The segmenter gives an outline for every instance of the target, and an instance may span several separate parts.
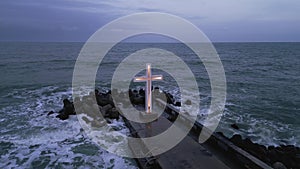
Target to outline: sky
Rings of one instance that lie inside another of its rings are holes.
[[[106,24],[120,17],[139,12],[163,12],[179,16],[189,21],[195,25],[206,34],[209,39],[214,42],[300,42],[300,0],[0,0],[0,41],[47,41],[62,42],[85,41],[97,30]]]

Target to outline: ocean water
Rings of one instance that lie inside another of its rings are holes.
[[[15,166],[22,168],[35,167],[94,168],[136,168],[135,162],[131,159],[119,157],[100,148],[89,139],[82,130],[75,116],[65,121],[61,121],[52,116],[45,116],[51,110],[58,110],[62,108],[62,99],[71,97],[72,78],[75,61],[84,43],[45,43],[1,42],[0,47],[0,130],[0,168]],[[244,137],[248,137],[253,141],[267,146],[284,144],[300,146],[300,43],[218,43],[214,44],[224,66],[227,82],[227,97],[225,109],[217,130],[222,132],[230,138],[233,134],[240,134]],[[105,57],[98,70],[96,81],[97,87],[103,90],[109,90],[111,78],[116,67],[125,57],[138,50],[150,47],[168,50],[179,56],[188,64],[195,76],[198,83],[201,97],[201,104],[198,121],[203,122],[210,100],[210,85],[208,76],[203,65],[185,45],[172,43],[168,44],[146,44],[128,43],[115,46]],[[171,92],[179,100],[180,91],[174,83],[174,79],[168,74],[159,70],[153,72],[161,73],[166,77],[164,82],[154,83],[162,89]],[[118,128],[120,132],[129,133],[122,121],[110,124]],[[234,130],[229,126],[235,122],[241,130]]]

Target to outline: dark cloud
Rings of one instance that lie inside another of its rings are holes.
[[[44,41],[84,41],[94,32],[100,27],[111,20],[111,19],[99,13],[86,12],[81,10],[73,10],[80,6],[77,4],[68,5],[69,1],[65,4],[60,3],[60,5],[56,4],[59,1],[48,1],[35,3],[35,1],[26,1],[26,4],[13,1],[11,2],[2,1],[0,9],[0,40],[5,41]]]

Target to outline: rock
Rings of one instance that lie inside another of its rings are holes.
[[[93,91],[95,92],[95,96],[99,95],[99,91],[100,90],[96,89]]]
[[[91,126],[97,128],[102,127],[107,124],[106,123],[105,121],[104,121],[93,120],[91,123]]]
[[[119,93],[117,89],[112,89],[112,95],[117,96],[119,95]]]
[[[243,142],[241,135],[236,134],[234,135],[230,138],[230,141],[234,143],[236,145],[242,147],[240,146],[244,143]]]
[[[168,115],[167,119],[173,122],[177,119],[178,115]]]
[[[139,96],[135,96],[137,97],[132,97],[131,100],[132,104],[137,105],[144,105],[145,103],[145,97]]]
[[[121,92],[119,96],[119,98],[117,98],[117,102],[122,103],[123,107],[126,108],[130,105],[131,105],[131,101],[127,99],[129,98],[127,97],[129,97],[127,92]]]
[[[110,94],[106,97],[108,97],[108,101],[110,105],[111,104],[114,108],[115,107],[112,95]]]
[[[51,112],[48,112],[47,116],[48,116],[55,113],[54,111],[49,111]]]
[[[86,123],[90,123],[90,120],[86,117],[82,117],[82,120],[86,122]]]
[[[175,101],[173,97],[170,93],[167,93],[166,96],[168,105],[169,104],[174,104],[174,100]]]
[[[69,115],[75,115],[76,114],[75,111],[73,103],[71,103],[68,99],[64,99],[63,101],[64,105],[64,112]]]
[[[180,107],[181,106],[181,102],[176,101],[175,104],[175,106]]]
[[[191,99],[190,101],[189,99],[185,101],[186,106],[187,105],[191,105],[192,104]]]
[[[58,118],[61,120],[65,120],[69,118],[69,115],[63,113],[58,115],[55,117]]]
[[[74,99],[74,103],[78,103],[81,102],[80,97],[75,97]]]
[[[102,119],[103,115],[102,117],[101,114],[100,107],[96,104],[95,103],[92,107],[91,106],[92,110],[90,113],[92,117],[93,115],[94,119],[99,119],[97,120],[101,119],[102,121],[103,117]]]
[[[133,93],[131,89],[129,89],[128,93],[130,98],[133,96]]]
[[[275,168],[281,169],[290,168],[300,168],[300,163],[298,162],[300,159],[298,155],[296,154],[300,155],[300,148],[296,147],[292,145],[281,145],[277,147],[271,146],[270,145],[267,149],[264,145],[256,144],[258,143],[254,143],[248,138],[247,138],[243,140],[241,136],[239,135],[235,135],[229,140],[237,146],[243,149],[259,159],[270,165],[271,165]]]
[[[169,114],[172,113],[172,109],[168,107],[165,107],[164,113],[165,112]]]
[[[75,111],[73,103],[71,103],[68,99],[64,99],[63,102],[64,106],[62,110],[59,111],[59,115],[55,116],[58,118],[62,120],[64,120],[68,119],[69,115],[74,115],[76,114]]]
[[[228,138],[221,132],[216,132],[217,134],[224,138]]]
[[[83,108],[83,113],[85,113],[89,111],[90,110],[90,106],[87,104],[83,102],[82,106]]]
[[[137,95],[138,93],[138,91],[134,89],[133,92],[134,95]]]
[[[108,118],[109,119],[106,119],[107,124],[112,124],[113,122],[113,120]]]
[[[119,120],[119,113],[116,108],[113,108],[109,110],[107,114],[106,114],[108,118],[113,119]]]
[[[145,90],[141,88],[139,91],[139,95],[141,96],[145,96]]]
[[[94,98],[95,96],[95,92],[89,92],[89,97]]]
[[[85,104],[92,105],[93,103],[93,99],[89,96],[83,96],[82,98],[82,102],[87,103]]]
[[[112,100],[111,102],[112,98],[111,100],[111,95],[109,94],[110,95],[106,95],[100,94],[102,95],[98,95],[96,98],[97,102],[98,105],[103,106],[110,104],[111,104]]]
[[[237,124],[233,123],[235,124],[231,124],[231,127],[237,130],[239,130],[239,126],[238,128]]]
[[[284,165],[280,162],[276,162],[271,166],[275,169],[288,169],[284,166],[286,165]]]
[[[103,116],[106,117],[108,113],[108,111],[113,107],[109,104],[107,105],[106,105],[102,107],[100,107],[100,110]]]
[[[155,87],[154,91],[153,92],[153,96],[158,97],[162,97],[160,95],[160,91],[158,87]]]
[[[84,113],[83,105],[85,103],[81,101],[76,101],[76,103],[74,99],[74,106],[76,114]]]

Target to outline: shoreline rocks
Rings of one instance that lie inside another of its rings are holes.
[[[235,124],[231,124],[231,127],[234,129],[239,130],[239,129],[238,125],[234,123]]]
[[[280,169],[287,168],[300,168],[300,148],[292,145],[288,145],[272,146],[266,147],[266,146],[255,143],[254,143],[248,138],[243,139],[241,135],[234,135],[230,138],[226,138],[230,140],[232,143],[246,151],[261,160],[273,167],[276,168]],[[225,137],[225,136],[222,133],[223,137]]]
[[[133,103],[135,105],[145,105],[145,93],[144,89],[134,90],[129,89],[129,92],[119,92],[115,89],[112,90],[105,93],[101,93],[97,90],[91,92],[88,96],[84,96],[80,99],[79,97],[74,99],[74,103],[73,103],[67,99],[64,99],[63,104],[63,108],[56,117],[62,120],[66,120],[71,115],[83,113],[89,117],[81,117],[85,122],[90,124],[93,127],[101,127],[110,122],[111,119],[119,120],[120,114],[114,104],[111,93],[121,96],[118,98],[124,98],[129,97],[130,99],[127,104]],[[230,138],[228,138],[219,132],[217,133],[224,137],[237,146],[241,148],[274,168],[282,169],[287,168],[300,168],[300,148],[292,145],[281,145],[276,147],[272,146],[267,147],[253,142],[248,138],[244,138],[240,135],[234,135]],[[158,87],[154,87],[153,96],[166,99],[167,103],[180,107],[182,103],[180,101],[176,101],[173,96],[169,93],[163,91],[161,92]],[[234,129],[239,130],[239,126],[236,124],[229,125]],[[192,105],[192,101],[188,100],[182,104]],[[55,113],[54,111],[50,111],[47,115],[51,115]],[[167,107],[165,111],[173,111]],[[75,114],[74,104],[76,104],[76,112]],[[94,101],[93,97],[96,97],[96,102]],[[100,111],[101,115],[98,115]],[[125,108],[126,104],[123,105]]]
[[[60,119],[62,120],[65,120],[69,118],[69,115],[74,115],[76,114],[74,106],[74,104],[67,99],[64,99],[63,102],[63,108],[59,111],[57,116],[55,117]],[[54,111],[50,111],[47,115],[47,116],[51,115],[55,113]]]

